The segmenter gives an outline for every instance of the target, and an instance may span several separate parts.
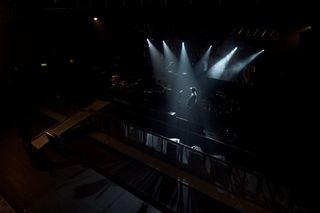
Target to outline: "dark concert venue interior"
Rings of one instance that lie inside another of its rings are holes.
[[[318,108],[316,107],[318,86],[317,70],[318,28],[316,2],[299,0],[285,1],[265,0],[76,0],[2,0],[0,4],[0,92],[1,96],[0,115],[0,212],[60,213],[79,212],[135,212],[139,213],[174,212],[319,212],[317,201],[319,179],[317,175],[318,148],[316,132]]]

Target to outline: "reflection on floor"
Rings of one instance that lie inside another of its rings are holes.
[[[58,187],[55,188],[37,200],[37,205],[34,205],[30,212],[44,212],[51,213],[58,212],[62,213],[77,212],[110,212],[114,213],[121,212],[139,212],[152,213],[161,212],[154,208],[116,184],[90,168],[86,168],[79,165],[75,165],[64,169],[73,171],[71,175],[60,183]]]

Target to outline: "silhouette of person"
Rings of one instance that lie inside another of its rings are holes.
[[[193,122],[192,123],[196,122],[196,116],[197,112],[195,111],[197,111],[196,107],[197,101],[197,97],[196,88],[192,87],[189,89],[191,89],[191,93],[187,103],[187,110],[188,116],[187,114],[189,122]]]
[[[201,123],[200,125],[200,113],[198,107],[198,103],[197,105],[198,99],[196,89],[195,87],[191,87],[191,94],[188,100],[187,105],[187,113],[188,120],[192,129],[199,133],[204,134],[203,131],[203,127]]]
[[[188,110],[190,110],[194,109],[197,102],[197,97],[196,88],[193,87],[189,89],[191,89],[191,94],[188,100],[187,107],[188,105]]]

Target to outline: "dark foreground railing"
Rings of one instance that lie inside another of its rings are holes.
[[[178,138],[167,138],[151,131],[141,128],[108,114],[98,113],[94,120],[98,129],[103,132],[114,137],[119,138],[126,142],[133,143],[169,163],[184,169],[195,175],[204,179],[213,184],[221,190],[238,196],[272,211],[279,212],[307,212],[299,197],[287,186],[282,185],[272,180],[264,175],[250,170],[243,167],[227,161],[221,155],[210,155],[202,152],[200,147],[195,146],[191,147],[180,143]]]

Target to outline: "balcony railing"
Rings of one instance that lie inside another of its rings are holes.
[[[211,155],[203,152],[196,147],[192,147],[179,143],[179,139],[168,138],[143,128],[134,125],[110,115],[100,113],[94,119],[96,127],[104,133],[139,147],[161,159],[169,163],[184,169],[193,174],[213,184],[218,188],[224,191],[248,200],[249,201],[276,212],[305,212],[305,209],[299,199],[288,186],[285,186],[269,178],[263,174],[256,172],[235,164],[224,159],[218,155]]]

